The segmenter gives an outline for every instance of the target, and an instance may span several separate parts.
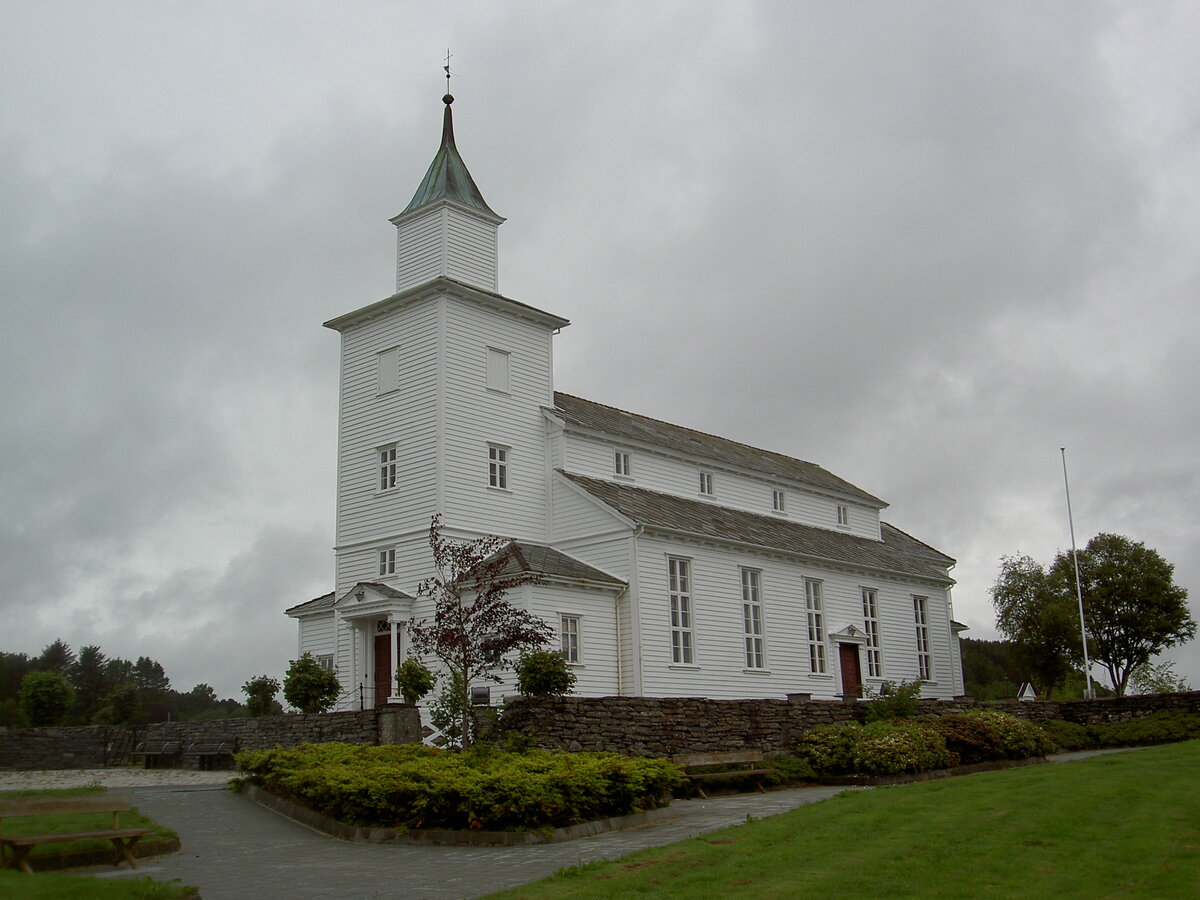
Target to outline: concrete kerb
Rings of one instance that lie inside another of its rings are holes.
[[[400,829],[350,825],[275,795],[253,784],[243,783],[240,791],[246,798],[265,808],[321,833],[344,841],[383,844],[439,845],[462,846],[517,846],[561,842],[639,827],[679,817],[679,812],[672,812],[669,807],[618,817],[614,817],[546,831],[505,831],[422,829]]]

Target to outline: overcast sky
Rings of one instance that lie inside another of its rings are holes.
[[[280,675],[296,652],[296,627],[282,609],[332,590],[338,337],[319,323],[389,295],[394,287],[394,228],[386,221],[406,206],[438,146],[445,47],[452,48],[457,144],[489,204],[501,215],[501,291],[573,321],[555,340],[557,388],[816,462],[891,503],[886,520],[957,558],[954,612],[976,638],[996,637],[988,593],[1002,554],[1027,553],[1046,563],[1069,542],[1059,447],[1066,445],[1079,544],[1102,530],[1126,534],[1162,552],[1200,609],[1200,353],[1200,267],[1200,5],[1192,3],[765,3],[37,2],[3,0],[0,40],[0,622],[0,649],[35,653],[55,638],[161,661],[179,690],[204,680],[229,697],[256,673]],[[1200,687],[1196,646],[1174,653],[1193,686]]]

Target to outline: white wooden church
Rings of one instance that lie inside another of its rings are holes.
[[[433,566],[427,535],[432,515],[441,514],[446,536],[467,539],[487,534],[510,538],[513,563],[542,576],[509,600],[546,619],[577,676],[577,694],[779,699],[797,691],[829,699],[895,681],[922,679],[927,697],[950,697],[963,692],[957,624],[951,614],[951,558],[880,520],[885,502],[815,464],[559,392],[553,384],[553,336],[568,320],[498,293],[498,228],[504,220],[488,206],[455,147],[450,95],[446,96],[441,146],[409,205],[392,220],[398,233],[396,293],[324,323],[341,334],[335,591],[286,610],[299,623],[299,648],[337,671],[345,692],[341,708],[377,705],[396,698],[393,669],[409,653],[406,622],[432,614],[414,594]],[[514,690],[508,682],[491,690],[493,703]]]

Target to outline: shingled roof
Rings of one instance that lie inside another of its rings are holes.
[[[332,608],[336,599],[334,591],[286,609],[284,614],[291,615],[297,615],[317,612],[328,608]]]
[[[638,524],[686,534],[758,546],[768,549],[793,553],[812,559],[953,584],[946,571],[956,561],[887,523],[882,523],[882,537],[879,541],[761,514],[734,509],[699,500],[683,498],[625,484],[592,478],[558,470],[562,476],[622,515]]]
[[[513,540],[501,552],[508,553],[508,562],[501,575],[511,575],[529,572],[552,578],[562,578],[614,586],[624,586],[625,582],[549,546]]]
[[[765,476],[793,481],[880,508],[887,507],[886,502],[834,475],[819,465],[702,432],[622,410],[560,392],[554,392],[555,412],[567,422],[578,427],[603,433],[618,439],[654,445],[690,456],[755,472]]]

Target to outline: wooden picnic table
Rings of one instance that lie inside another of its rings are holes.
[[[132,852],[134,847],[141,838],[154,832],[152,828],[121,828],[118,815],[132,808],[127,798],[121,795],[105,793],[58,797],[0,798],[0,860],[3,864],[0,868],[12,868],[33,873],[27,857],[39,844],[90,839],[107,839],[111,841],[117,853],[115,865],[119,867],[122,861],[128,862],[132,868],[139,868]],[[4,818],[36,816],[75,815],[84,813],[111,813],[111,827],[73,832],[60,832],[25,835],[5,835],[2,830]],[[11,860],[3,859],[9,847],[13,851]]]

